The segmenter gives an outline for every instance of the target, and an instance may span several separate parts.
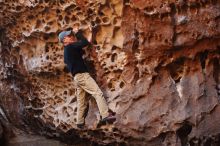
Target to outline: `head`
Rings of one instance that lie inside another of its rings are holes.
[[[76,41],[76,38],[72,31],[71,30],[69,31],[63,31],[59,34],[58,38],[59,36],[59,41],[63,43],[64,45],[65,46],[70,44]]]

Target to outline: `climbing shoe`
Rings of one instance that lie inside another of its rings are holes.
[[[114,115],[110,114],[109,115],[101,120],[101,122],[107,122],[114,123],[112,122],[116,121],[116,117]]]
[[[85,125],[85,123],[81,123],[83,124],[76,124],[78,129],[84,129]]]

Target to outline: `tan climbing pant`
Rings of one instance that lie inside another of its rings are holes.
[[[81,124],[85,122],[85,116],[88,104],[88,100],[86,100],[86,92],[92,95],[95,99],[98,106],[99,111],[103,119],[104,118],[108,116],[108,108],[107,103],[104,97],[102,92],[99,87],[95,81],[90,75],[89,73],[77,73],[74,77],[74,81],[76,82],[77,88],[76,95],[77,93],[77,124]]]

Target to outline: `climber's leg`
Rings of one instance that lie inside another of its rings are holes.
[[[76,90],[77,96],[77,109],[78,107],[77,112],[77,124],[83,124],[84,126],[85,122],[85,118],[88,112],[89,103],[87,98],[86,100],[86,93],[81,87],[77,85],[77,92]]]
[[[74,79],[82,89],[83,89],[94,97],[98,106],[98,108],[102,117],[102,119],[103,119],[109,116],[108,108],[107,103],[104,97],[102,92],[95,81],[89,74],[90,73],[79,73],[75,75]]]

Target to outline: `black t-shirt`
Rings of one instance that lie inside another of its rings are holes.
[[[81,73],[88,72],[87,68],[82,57],[83,53],[83,52],[82,48],[88,45],[89,43],[87,39],[82,35],[82,31],[78,31],[76,34],[76,37],[78,41],[68,45],[64,47],[64,62],[67,66],[68,70],[72,73],[73,76],[78,73]]]

